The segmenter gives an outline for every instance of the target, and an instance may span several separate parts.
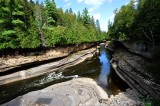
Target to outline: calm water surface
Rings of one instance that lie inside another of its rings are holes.
[[[123,91],[128,88],[128,85],[120,79],[112,69],[110,63],[110,56],[108,52],[106,51],[105,46],[102,45],[100,48],[100,55],[96,58],[95,58],[91,61],[86,61],[79,64],[75,66],[70,67],[63,70],[59,70],[61,71],[56,73],[54,72],[45,74],[45,75],[40,76],[33,78],[12,83],[1,86],[0,87],[0,104],[4,103],[13,99],[28,92],[39,90],[54,84],[57,83],[67,81],[71,79],[76,75],[77,75],[80,77],[88,77],[94,79],[98,84],[100,86],[110,95],[112,94],[115,95],[120,92]]]

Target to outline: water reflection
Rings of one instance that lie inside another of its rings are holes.
[[[107,54],[106,53],[105,48],[104,50],[102,46],[100,49],[101,49],[100,52],[100,56],[99,57],[101,65],[101,71],[98,81],[99,79],[99,81],[101,85],[101,86],[106,87],[108,84],[108,77],[110,73],[110,65]]]

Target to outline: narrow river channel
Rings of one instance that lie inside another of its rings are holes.
[[[100,48],[100,55],[95,58],[92,60],[83,62],[75,66],[73,66],[69,68],[63,69],[58,72],[55,73],[55,72],[50,73],[40,76],[33,78],[12,83],[0,86],[0,104],[4,103],[13,99],[19,96],[27,93],[32,91],[39,90],[54,84],[66,81],[78,76],[79,77],[88,77],[94,79],[98,84],[100,86],[106,91],[108,95],[115,95],[123,91],[128,88],[128,85],[120,79],[112,69],[110,63],[110,54],[106,50],[104,45],[101,45]]]

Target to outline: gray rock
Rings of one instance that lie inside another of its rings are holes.
[[[155,83],[151,75],[146,72],[145,69],[146,64],[148,64],[148,62],[143,58],[134,54],[130,53],[123,49],[116,49],[116,50],[112,56],[112,60],[111,61],[112,65],[116,72],[124,81],[128,83],[129,86],[136,90],[140,93],[145,96],[148,95],[153,98],[159,98],[160,96],[160,91],[159,91],[155,89],[160,89],[159,84],[157,84],[153,86],[152,84]]]
[[[98,86],[96,82],[91,79],[87,78],[77,78],[79,79],[74,79],[70,81],[65,82],[53,85],[44,89],[38,91],[34,91],[26,94],[15,99],[9,102],[2,105],[3,106],[137,106],[137,102],[138,103],[144,104],[138,99],[139,95],[136,91],[132,90],[128,90],[125,92],[123,92],[115,96],[110,96],[113,98],[108,98],[108,96],[104,90]]]

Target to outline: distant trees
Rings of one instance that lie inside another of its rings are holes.
[[[96,25],[93,17],[90,17],[87,8],[83,9],[82,15],[79,11],[77,14],[74,14],[72,8],[68,9],[64,13],[62,8],[58,9],[56,7],[54,0],[45,0],[45,4],[37,2],[36,3],[32,0],[1,0],[0,3],[0,49],[11,48],[29,48],[46,47],[46,46],[50,47],[58,45],[64,45],[81,43],[86,42],[93,42],[102,40],[106,38],[106,34],[100,31],[100,36],[98,36],[97,31]]]
[[[96,27],[99,32],[100,30],[100,24],[98,18],[96,21]]]

